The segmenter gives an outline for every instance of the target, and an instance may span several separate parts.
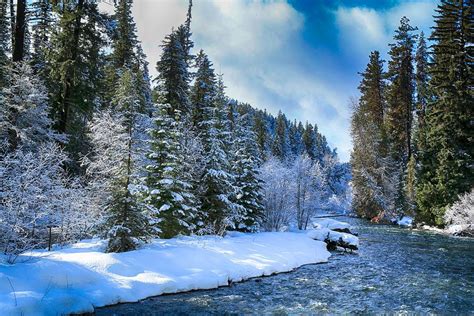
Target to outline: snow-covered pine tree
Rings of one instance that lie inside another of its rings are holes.
[[[186,119],[191,111],[191,107],[189,97],[189,89],[190,75],[188,71],[188,64],[186,58],[186,52],[184,48],[177,32],[173,31],[172,33],[166,36],[162,44],[162,54],[156,68],[159,74],[157,78],[158,84],[157,91],[160,97],[159,102],[165,103],[170,105],[168,114],[172,116],[175,110],[179,110]]]
[[[135,249],[140,241],[146,240],[149,236],[148,219],[137,201],[137,197],[133,189],[137,181],[134,176],[134,140],[133,136],[139,105],[139,99],[135,84],[136,80],[131,71],[127,70],[121,76],[113,103],[113,112],[106,112],[96,117],[91,126],[91,141],[94,151],[87,169],[88,174],[94,179],[92,184],[98,187],[98,193],[104,192],[105,196],[96,200],[106,203],[98,207],[103,207],[105,212],[105,220],[103,228],[105,235],[110,238],[107,249],[108,252],[121,252]]]
[[[259,173],[260,161],[258,147],[256,140],[256,136],[252,129],[252,118],[247,112],[238,118],[235,127],[233,150],[234,153],[232,161],[232,170],[235,177],[234,186],[237,191],[234,202],[241,206],[239,218],[239,222],[236,226],[237,229],[243,231],[256,231],[262,221],[264,208],[263,203],[262,183]]]
[[[177,122],[180,118],[178,109],[174,118],[169,117],[170,105],[160,105],[158,112],[155,118],[155,127],[150,131],[151,137],[151,150],[148,155],[150,163],[146,168],[148,172],[146,183],[147,190],[144,198],[144,202],[151,213],[154,219],[153,223],[160,237],[165,238],[171,238],[179,234],[186,235],[194,231],[197,211],[195,198],[192,192],[192,184],[187,182],[188,179],[183,170],[184,162],[183,150],[180,141],[182,137],[180,129]]]
[[[194,107],[193,120],[204,149],[204,160],[205,162],[204,173],[201,178],[201,209],[206,214],[205,225],[208,232],[223,235],[228,227],[234,228],[233,225],[237,220],[238,213],[234,211],[236,206],[230,199],[234,191],[232,186],[233,180],[233,175],[229,173],[230,167],[229,162],[220,133],[220,116],[221,112],[216,103],[216,77],[210,61],[205,53],[201,50],[197,57],[197,72],[192,97]]]

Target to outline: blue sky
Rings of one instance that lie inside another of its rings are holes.
[[[337,147],[342,161],[348,161],[351,149],[349,99],[358,95],[357,86],[360,79],[358,73],[364,70],[370,51],[379,50],[385,58],[394,30],[402,16],[407,16],[416,27],[428,34],[437,1],[427,0],[370,0],[366,1],[354,0],[194,0],[192,28],[196,50],[202,48],[209,54],[217,71],[223,73],[229,96],[275,113],[281,110],[290,118],[317,124],[319,129],[327,138],[332,147]],[[154,67],[160,53],[159,43],[170,30],[184,21],[187,4],[187,0],[136,0],[133,10],[140,38],[149,60],[152,75],[156,74]]]

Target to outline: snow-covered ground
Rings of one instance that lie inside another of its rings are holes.
[[[0,315],[55,315],[71,313],[91,312],[96,307],[123,302],[133,302],[151,296],[200,289],[208,289],[226,285],[231,281],[239,281],[253,277],[289,271],[305,264],[326,262],[330,256],[325,243],[311,239],[304,233],[281,232],[252,234],[232,233],[224,238],[213,236],[175,238],[168,240],[156,240],[139,250],[123,253],[104,253],[106,243],[102,240],[89,240],[78,243],[66,248],[50,252],[42,251],[35,251],[21,256],[20,261],[31,258],[25,262],[12,265],[0,265]]]
[[[326,228],[332,230],[340,230],[351,229],[351,225],[349,223],[343,222],[328,218],[323,218],[319,219],[313,219],[313,227],[316,228]]]

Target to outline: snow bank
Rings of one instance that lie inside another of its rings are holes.
[[[340,243],[340,241],[348,245],[353,246],[357,248],[359,247],[359,238],[351,234],[333,231],[327,228],[315,228],[315,229],[307,231],[307,236],[311,238],[316,240],[323,241],[328,240],[336,243]]]
[[[414,221],[412,217],[407,216],[403,216],[400,220],[397,221],[397,223],[399,226],[406,227],[412,227],[413,225],[413,221]]]
[[[142,249],[125,253],[103,253],[106,242],[99,240],[90,240],[75,244],[65,249],[50,252],[36,251],[22,255],[22,259],[32,258],[28,261],[14,265],[0,265],[0,310],[2,315],[54,315],[72,313],[92,312],[93,308],[123,302],[134,302],[150,296],[200,289],[208,289],[226,285],[230,280],[238,281],[253,277],[288,271],[305,264],[326,262],[330,256],[325,243],[313,240],[303,233],[260,233],[258,234],[234,234],[224,238],[213,236],[175,238],[170,240],[157,240]]]
[[[313,227],[316,228],[326,228],[332,230],[349,230],[351,229],[351,225],[345,222],[341,222],[333,219],[328,218],[325,218],[321,219],[314,219],[313,222]]]

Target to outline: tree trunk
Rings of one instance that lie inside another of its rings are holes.
[[[24,55],[25,33],[25,28],[27,27],[26,22],[26,0],[17,0],[17,6],[16,19],[14,35],[14,42],[12,58],[13,62],[18,62],[23,60]]]
[[[9,4],[10,6],[10,15],[11,39],[11,47],[14,47],[15,37],[14,38],[15,24],[15,13],[14,4],[14,0],[10,0]]]

